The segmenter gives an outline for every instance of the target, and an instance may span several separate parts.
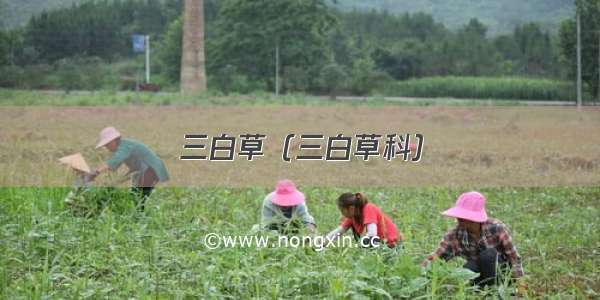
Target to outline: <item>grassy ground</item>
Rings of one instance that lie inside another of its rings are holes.
[[[225,235],[247,235],[252,225],[258,222],[260,204],[269,189],[185,188],[163,188],[153,194],[145,214],[137,214],[123,191],[111,199],[112,203],[101,215],[90,218],[75,217],[65,206],[63,199],[68,190],[59,188],[1,188],[0,193],[0,296],[7,299],[57,298],[139,298],[144,299],[227,298],[236,299],[321,298],[384,299],[388,298],[467,299],[481,298],[497,293],[508,295],[505,287],[482,294],[474,292],[466,283],[470,274],[460,271],[460,259],[447,264],[435,264],[431,270],[425,272],[418,265],[435,247],[444,231],[455,223],[438,215],[464,190],[443,188],[404,189],[396,188],[362,190],[394,220],[406,238],[405,249],[397,254],[386,249],[372,250],[348,248],[333,248],[318,252],[305,248],[236,248],[209,250],[203,242],[204,235],[213,232]],[[597,219],[600,212],[600,188],[494,188],[482,190],[488,199],[488,214],[504,221],[511,228],[514,240],[522,256],[530,289],[527,298],[572,299],[592,299],[600,296],[600,261],[598,257],[600,238]],[[335,199],[345,188],[301,188],[307,195],[307,203],[322,233],[335,227],[341,217],[335,206]]]
[[[288,94],[275,97],[271,92],[256,92],[252,94],[235,94],[224,95],[220,93],[211,91],[199,94],[183,95],[171,92],[163,93],[156,93],[116,91],[76,91],[66,92],[58,90],[34,91],[27,90],[5,89],[0,89],[0,106],[52,106],[56,107],[77,106],[127,106],[131,105],[142,106],[249,106],[284,106],[295,105],[325,107],[330,106],[347,106],[351,107],[362,106],[376,107],[381,106],[430,106],[439,104],[456,106],[475,105],[520,105],[516,102],[506,101],[493,101],[477,102],[476,100],[459,102],[451,101],[445,101],[441,99],[416,99],[410,103],[395,101],[386,101],[381,97],[371,97],[369,101],[359,100],[350,100],[338,101],[332,100],[327,97],[313,97],[300,94]]]
[[[182,95],[176,91],[152,93],[148,92],[116,91],[94,91],[76,90],[69,92],[58,90],[45,90],[33,91],[27,90],[5,89],[0,88],[0,107],[13,106],[51,106],[58,107],[81,106],[181,106],[245,106],[285,106],[294,105],[324,107],[335,106],[358,107],[405,106],[440,106],[449,107],[486,106],[496,107],[537,105],[575,105],[575,100],[561,101],[552,100],[542,101],[524,101],[520,99],[509,99],[438,97],[423,97],[419,96],[401,97],[395,97],[393,93],[376,93],[372,96],[338,96],[335,100],[327,96],[309,96],[302,94],[287,94],[276,97],[270,92],[255,92],[251,94],[234,94],[224,95],[218,92],[210,91],[202,94]],[[598,105],[596,103],[584,102],[584,104]]]
[[[164,92],[154,93],[123,91],[82,91],[76,90],[69,92],[58,90],[36,90],[0,89],[0,106],[53,106],[57,107],[74,106],[127,106],[131,105],[154,106],[158,105],[163,106],[284,106],[295,105],[325,107],[330,106],[372,107],[389,106],[519,106],[526,105],[520,102],[506,99],[502,100],[486,99],[479,100],[475,99],[437,98],[405,98],[411,101],[388,101],[382,96],[376,96],[368,97],[368,102],[362,97],[355,97],[356,100],[333,100],[328,97],[308,96],[301,94],[287,94],[276,97],[271,92],[257,92],[247,95],[234,93],[227,95],[212,91],[200,94],[182,95],[176,92]]]

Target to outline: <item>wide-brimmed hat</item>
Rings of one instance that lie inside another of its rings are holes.
[[[91,169],[90,168],[83,157],[80,153],[76,153],[71,155],[63,157],[59,159],[60,162],[69,166],[73,168],[74,169],[82,171],[87,173],[91,173]]]
[[[120,137],[122,135],[113,127],[107,127],[101,130],[99,137],[99,141],[97,145],[96,144],[96,148],[99,148],[104,146],[113,140]]]
[[[458,198],[454,206],[447,210],[442,213],[445,216],[463,219],[475,222],[481,223],[487,221],[488,217],[485,209],[485,205],[486,199],[482,194],[478,192],[473,191],[461,194]]]
[[[297,190],[295,185],[292,181],[288,180],[280,180],[277,184],[274,192],[271,193],[271,203],[281,206],[293,206],[298,205],[305,202],[305,195]]]

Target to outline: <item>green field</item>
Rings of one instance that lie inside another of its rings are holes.
[[[461,270],[459,261],[433,265],[429,272],[420,268],[419,263],[434,249],[442,234],[455,221],[440,217],[439,212],[453,204],[455,197],[465,190],[443,188],[403,189],[397,188],[363,189],[369,198],[393,218],[406,239],[404,250],[396,253],[388,249],[332,248],[318,253],[308,248],[240,248],[208,250],[202,238],[212,232],[224,235],[242,235],[250,233],[252,225],[258,223],[260,204],[269,189],[232,189],[162,188],[153,194],[145,214],[136,213],[124,190],[119,190],[110,198],[111,203],[100,215],[88,218],[74,216],[62,201],[69,189],[59,188],[1,188],[0,193],[0,297],[6,299],[150,298],[157,299],[220,298],[237,299],[241,298],[266,299],[292,298],[405,299],[480,298],[498,293],[508,296],[506,287],[484,293],[474,292],[467,284],[469,273]],[[488,213],[510,225],[514,240],[521,254],[530,289],[528,298],[578,299],[597,298],[600,294],[599,254],[600,238],[597,220],[600,212],[600,187],[584,188],[494,188],[481,191],[488,197]],[[317,222],[319,231],[324,233],[335,227],[341,217],[335,206],[336,197],[347,190],[332,188],[300,188],[307,196],[308,206]]]
[[[513,77],[469,77],[448,76],[444,77],[435,77],[421,78],[394,82],[386,85],[381,92],[387,96],[420,97],[447,97],[473,99],[536,100],[552,100],[571,101],[576,98],[576,92],[574,84],[569,82],[556,80]],[[586,99],[591,99],[592,97],[586,94]]]
[[[97,74],[96,68],[89,68],[80,74],[68,74],[67,82],[73,86],[68,88],[63,85],[50,83],[61,81],[57,79],[37,79],[44,72],[34,69],[30,70],[31,74],[23,73],[21,82],[32,81],[34,85],[27,84],[15,85],[0,83],[0,87],[5,86],[12,87],[17,89],[0,89],[0,105],[104,105],[137,104],[172,104],[176,103],[191,104],[242,104],[247,102],[260,105],[275,102],[290,104],[302,104],[301,98],[312,97],[298,93],[283,94],[278,101],[257,102],[251,98],[273,98],[273,91],[256,91],[248,95],[241,95],[237,93],[226,95],[210,86],[206,93],[184,97],[178,94],[176,85],[170,84],[163,85],[159,83],[167,93],[153,94],[128,91],[120,91],[118,76],[114,74],[105,76]],[[560,80],[519,77],[491,77],[441,76],[439,77],[428,77],[397,81],[393,80],[382,82],[380,87],[368,94],[374,96],[401,97],[419,98],[428,103],[440,102],[441,98],[449,98],[479,100],[492,100],[498,103],[509,103],[521,100],[562,101],[574,101],[576,97],[575,84]],[[597,102],[596,97],[584,92],[583,99],[587,102]],[[85,80],[85,76],[98,76],[104,79]],[[89,86],[90,82],[98,83],[98,86]],[[76,77],[81,84],[73,84]],[[41,83],[48,81],[47,86]],[[15,73],[8,69],[7,73]],[[177,95],[177,100],[172,99]]]

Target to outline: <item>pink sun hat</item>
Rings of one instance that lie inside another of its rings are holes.
[[[96,148],[100,148],[104,146],[113,140],[120,137],[122,135],[113,127],[107,127],[101,130],[99,137],[99,141],[97,145],[96,144]]]
[[[480,223],[487,221],[488,217],[485,209],[485,205],[486,199],[482,194],[478,192],[473,191],[461,194],[453,207],[443,212],[442,215],[450,217],[458,218]]]
[[[299,192],[296,188],[295,184],[289,180],[282,180],[277,183],[274,193],[272,191],[271,202],[274,204],[281,206],[294,206],[305,202],[305,197],[303,193]]]

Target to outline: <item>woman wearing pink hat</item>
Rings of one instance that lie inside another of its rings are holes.
[[[461,194],[453,207],[443,212],[444,216],[457,218],[458,225],[447,232],[440,243],[439,248],[428,257],[422,264],[425,265],[437,258],[448,260],[456,256],[464,257],[467,261],[464,267],[480,274],[473,282],[481,287],[496,284],[501,277],[497,270],[512,268],[512,277],[519,280],[519,289],[526,288],[521,279],[524,274],[520,257],[513,243],[507,226],[499,220],[488,218],[485,208],[485,199],[483,195],[474,191]]]
[[[267,195],[264,200],[262,205],[261,222],[261,228],[268,230],[275,230],[282,234],[293,233],[297,233],[302,223],[313,235],[316,231],[316,224],[313,217],[310,214],[306,205],[304,194],[297,190],[295,184],[289,180],[282,180],[277,183],[275,190]]]
[[[132,191],[141,196],[141,200],[138,204],[139,209],[143,211],[145,201],[149,196],[157,183],[167,181],[169,177],[165,166],[161,159],[151,150],[147,146],[140,142],[132,139],[122,138],[120,133],[113,127],[106,127],[100,133],[100,137],[96,148],[106,147],[112,154],[111,158],[96,169],[94,177],[108,170],[116,170],[121,164],[125,163],[132,174]]]

